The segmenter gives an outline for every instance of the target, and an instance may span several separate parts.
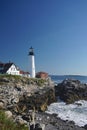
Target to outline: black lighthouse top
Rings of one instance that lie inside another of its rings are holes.
[[[29,53],[29,55],[34,55],[34,52],[32,47],[31,46]]]

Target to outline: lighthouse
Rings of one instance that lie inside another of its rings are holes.
[[[31,77],[34,78],[35,78],[35,57],[34,52],[32,46],[29,51],[30,60],[31,68]]]

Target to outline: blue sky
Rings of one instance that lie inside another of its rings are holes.
[[[33,47],[35,52],[36,72],[41,71],[45,71],[49,73],[50,74],[66,75],[70,74],[74,74],[87,75],[87,0],[0,0],[0,61],[5,62],[11,61],[18,65],[21,69],[28,70],[29,70],[29,60],[28,53],[29,49],[31,46]]]

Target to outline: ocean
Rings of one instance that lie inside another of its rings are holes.
[[[62,101],[53,103],[49,106],[48,107],[47,111],[46,112],[51,114],[54,113],[58,115],[58,117],[59,117],[63,120],[65,120],[74,121],[76,125],[81,126],[79,127],[86,125],[87,123],[87,101],[81,100],[80,101],[76,101],[74,104],[70,104],[68,105],[64,102]],[[51,78],[55,83],[56,84],[61,82],[65,79],[74,79],[79,80],[83,83],[87,83],[87,76],[81,76],[71,75],[65,76],[67,75],[63,76],[52,75],[50,76]],[[79,106],[76,104],[79,103],[83,105]]]
[[[79,80],[83,83],[87,83],[87,76],[73,75],[62,75],[64,76],[60,75],[50,75],[51,79],[56,83],[60,83],[61,82],[65,79],[74,79]]]

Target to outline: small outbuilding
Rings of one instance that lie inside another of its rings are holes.
[[[44,79],[48,78],[48,73],[44,72],[40,72],[36,73],[36,78],[40,78]]]

